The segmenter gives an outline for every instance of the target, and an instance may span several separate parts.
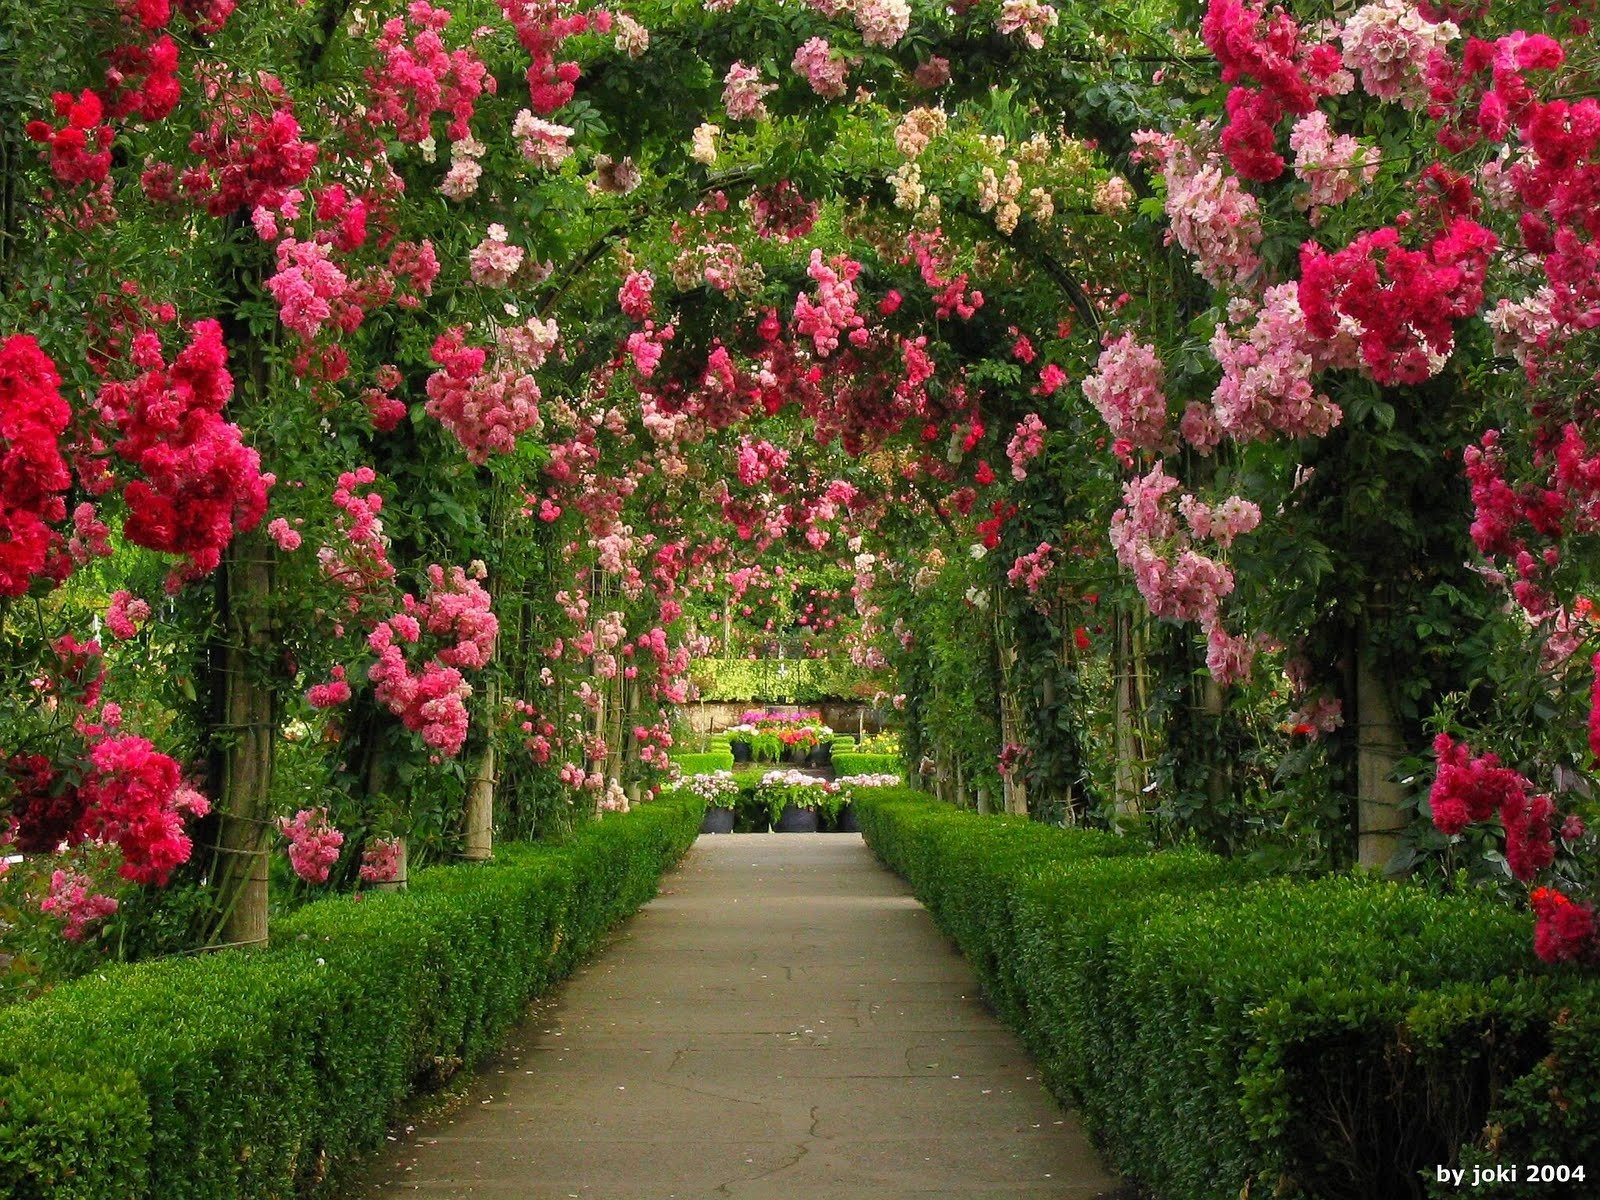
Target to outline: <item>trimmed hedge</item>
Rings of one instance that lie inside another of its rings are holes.
[[[905,764],[898,754],[877,754],[854,751],[842,751],[836,747],[832,754],[832,766],[836,775],[878,774],[883,773],[905,776]]]
[[[823,659],[707,659],[696,660],[691,666],[691,676],[699,689],[700,699],[710,702],[777,702],[806,704],[832,700],[860,700],[878,689],[879,680],[875,674],[855,665],[847,658]]]
[[[725,745],[719,748],[715,746],[707,752],[669,751],[669,758],[678,765],[685,775],[707,773],[719,770],[732,770],[734,763],[732,752]]]
[[[329,898],[276,923],[272,949],[121,966],[0,1013],[0,1172],[6,1197],[84,1200],[244,1200],[329,1194],[342,1169],[379,1142],[409,1095],[435,1087],[493,1051],[532,998],[562,979],[607,930],[654,895],[659,877],[692,844],[703,816],[703,801],[680,795],[586,826],[561,844],[504,844],[490,864],[440,867],[416,873],[408,891]]]
[[[1529,920],[1499,903],[1359,877],[1253,881],[1241,865],[1194,851],[1144,853],[1124,839],[956,811],[901,788],[857,799],[862,831],[879,858],[902,874],[971,961],[997,1011],[1019,1031],[1058,1097],[1079,1109],[1110,1164],[1166,1200],[1229,1200],[1242,1194],[1365,1200],[1425,1197],[1436,1163],[1561,1161],[1599,1172],[1600,1054],[1594,1004],[1600,985],[1541,968],[1531,956]],[[1561,1195],[1547,1184],[1526,1195]]]

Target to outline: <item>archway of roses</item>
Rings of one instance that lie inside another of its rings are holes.
[[[1594,155],[1600,131],[1582,13],[1368,5],[1351,15],[1209,3],[1197,38],[1170,11],[1133,6],[1068,12],[1031,0],[925,8],[891,0],[643,5],[625,12],[556,4],[364,6],[104,3],[65,55],[41,32],[68,18],[48,5],[20,19],[3,116],[0,616],[8,669],[31,682],[0,709],[15,896],[76,939],[117,909],[128,953],[266,939],[274,848],[288,836],[284,890],[391,879],[406,857],[488,856],[494,827],[517,835],[625,804],[669,778],[670,715],[735,604],[799,561],[850,574],[851,655],[896,677],[909,765],[935,790],[1052,819],[1148,829],[1309,870],[1355,861],[1449,878],[1461,867],[1535,904],[1547,958],[1593,954],[1588,878],[1590,586]]]

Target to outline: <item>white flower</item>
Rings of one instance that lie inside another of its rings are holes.
[[[980,543],[976,543],[969,546],[969,554],[973,560],[981,560],[987,555],[988,551],[986,547]]]

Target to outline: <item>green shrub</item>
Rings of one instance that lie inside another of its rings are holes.
[[[1423,1197],[1435,1165],[1448,1162],[1593,1162],[1600,1134],[1600,1020],[1594,1016],[1600,986],[1541,970],[1531,956],[1528,918],[1484,897],[1450,896],[1365,877],[1256,881],[1238,864],[1193,851],[1143,853],[1130,841],[962,812],[899,788],[859,796],[856,807],[869,846],[903,876],[969,958],[996,1010],[1017,1028],[1056,1094],[1078,1108],[1110,1164],[1166,1200],[1218,1200],[1250,1194],[1353,1200]]]
[[[701,753],[673,751],[669,752],[670,759],[677,764],[685,775],[707,773],[719,770],[732,770],[734,763],[732,752],[724,745],[719,748],[714,746],[711,750]]]
[[[98,1200],[102,1197],[143,1195],[148,1181],[146,1158],[150,1144],[149,1115],[136,1079],[130,1072],[109,1072],[89,1077],[47,1066],[31,1067],[24,1071],[0,1067],[0,1177],[8,1186],[3,1194],[13,1200]]]
[[[878,774],[883,773],[905,776],[905,764],[899,755],[861,753],[853,750],[841,751],[836,744],[832,757],[832,766],[836,775]]]
[[[841,699],[857,700],[878,690],[880,682],[875,674],[857,666],[847,658],[829,659],[802,659],[701,659],[691,665],[691,675],[699,689],[701,699],[710,702],[778,702],[808,704]]]
[[[653,895],[659,876],[693,841],[704,812],[700,800],[679,796],[585,826],[560,845],[504,845],[490,864],[441,867],[417,872],[407,892],[335,897],[306,906],[275,925],[271,950],[137,964],[76,982],[0,1015],[0,1160],[15,1195],[100,1200],[207,1200],[329,1194],[342,1168],[378,1142],[408,1095],[438,1085],[491,1052],[531,999],[565,975],[613,924]]]

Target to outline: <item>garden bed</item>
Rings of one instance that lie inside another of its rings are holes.
[[[1490,900],[1432,895],[1421,888],[1350,876],[1257,882],[1238,864],[1194,851],[1151,853],[1108,835],[959,812],[902,789],[883,789],[858,801],[859,821],[874,852],[905,878],[970,960],[997,1011],[1021,1033],[1057,1096],[1079,1110],[1111,1166],[1166,1200],[1228,1200],[1245,1194],[1364,1200],[1453,1194],[1429,1181],[1440,1163],[1523,1165],[1522,1185],[1500,1187],[1495,1196],[1594,1195],[1600,1166],[1600,1090],[1595,983],[1540,966],[1530,953],[1529,919]],[[1590,1181],[1571,1190],[1526,1182],[1526,1163],[1585,1165]]]
[[[437,1086],[491,1052],[528,1003],[563,978],[613,925],[655,895],[658,879],[691,845],[703,815],[702,802],[682,796],[585,826],[562,844],[505,844],[490,864],[419,871],[407,892],[335,898],[309,905],[275,925],[273,948],[114,968],[0,1014],[0,1192],[11,1200],[239,1200],[324,1195],[358,1156],[381,1142],[389,1121],[409,1096]]]

